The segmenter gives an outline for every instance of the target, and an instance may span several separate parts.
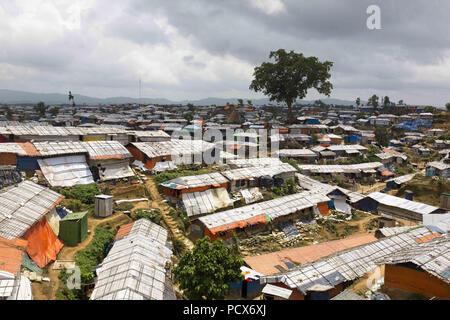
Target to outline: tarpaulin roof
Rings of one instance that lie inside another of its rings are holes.
[[[264,176],[266,175],[270,176],[274,176],[283,173],[289,173],[289,172],[293,173],[298,171],[294,167],[287,163],[281,163],[283,164],[267,167],[248,167],[230,170],[222,172],[222,175],[232,181],[235,180],[247,179],[251,178]]]
[[[56,236],[45,218],[42,218],[40,222],[27,231],[27,232],[23,238],[28,240],[28,244],[27,251],[29,255],[32,259],[38,266],[42,268],[46,266],[50,262],[55,260],[57,255],[63,246],[63,242],[59,240]]]
[[[165,268],[166,264],[170,261],[172,253],[161,241],[162,229],[163,229],[167,238],[167,231],[144,218],[135,222],[128,235],[116,241],[105,259],[96,271],[98,278],[91,296],[90,300],[175,300],[175,295],[173,289],[170,272]],[[153,230],[159,230],[155,237]],[[134,232],[134,228],[142,228]],[[153,225],[150,228],[147,224]],[[147,222],[139,222],[143,220]]]
[[[30,181],[23,181],[16,186],[7,188],[4,192],[0,193],[0,236],[10,240],[21,236],[26,230],[32,226],[45,214],[61,202],[64,197],[48,188],[43,187]]]
[[[78,185],[89,184],[94,182],[92,174],[83,155],[76,155],[74,156],[67,156],[43,159],[39,159],[38,162],[42,172],[49,183],[53,187],[57,186],[68,187]]]
[[[216,213],[198,218],[207,228],[211,230],[218,227],[225,226],[229,226],[242,221],[248,221],[248,220],[261,215],[268,216],[272,220],[278,217],[291,214],[300,210],[316,206],[318,203],[327,202],[330,200],[327,196],[313,191],[307,191],[298,193],[246,206]]]
[[[372,234],[362,234],[342,239],[296,248],[291,248],[256,256],[248,257],[244,259],[245,263],[251,268],[266,275],[272,275],[280,272],[279,268],[288,270],[291,265],[308,263],[338,252],[372,242],[377,241],[377,238]]]
[[[99,171],[100,180],[103,181],[111,180],[134,176],[134,173],[126,160],[124,161],[120,161],[113,163],[103,163],[100,170]]]
[[[417,213],[422,215],[425,214],[429,214],[440,209],[436,207],[422,203],[413,201],[398,197],[379,192],[374,192],[366,196],[378,202],[385,205],[399,208]]]
[[[428,228],[422,226],[418,227],[413,227],[405,232],[370,243],[356,247],[334,254],[328,256],[311,263],[303,264],[289,271],[276,275],[265,276],[261,278],[261,284],[281,282],[291,288],[295,288],[302,293],[306,295],[307,290],[316,284],[321,284],[335,286],[340,283],[353,280],[361,277],[373,270],[380,264],[379,260],[384,257],[394,254],[400,250],[417,245],[416,239],[432,233]]]
[[[215,184],[223,184],[228,182],[228,179],[224,177],[221,173],[217,172],[210,173],[197,175],[179,177],[174,179],[163,182],[161,185],[169,188],[178,189],[184,189],[195,188],[205,186],[211,186]]]
[[[201,153],[211,149],[215,148],[215,145],[201,140],[193,140],[173,139],[168,141],[152,142],[142,142],[132,143],[132,145],[136,147],[150,158],[173,155],[192,154]]]
[[[230,206],[233,204],[229,197],[227,190],[224,188],[217,188],[215,189],[209,189],[202,192],[183,193],[182,198],[185,209],[188,216],[191,217],[202,214],[206,213],[210,213],[218,209]]]
[[[283,163],[279,158],[273,157],[266,157],[262,158],[256,158],[244,159],[246,158],[230,160],[227,162],[232,165],[234,165],[238,167],[267,167],[280,165]]]
[[[17,275],[19,274],[28,243],[26,240],[21,239],[17,239],[9,240],[4,238],[0,238],[0,271],[5,271]]]

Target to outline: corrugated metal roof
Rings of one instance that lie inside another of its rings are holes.
[[[145,219],[141,219],[134,223],[128,235],[116,241],[107,256],[102,263],[100,267],[96,270],[98,277],[95,287],[90,298],[92,300],[175,300],[170,271],[166,269],[166,265],[170,262],[172,251],[165,246],[165,242],[167,237],[167,231],[163,228]]]
[[[268,167],[273,166],[280,165],[283,163],[279,158],[275,157],[266,157],[262,158],[254,158],[246,159],[242,158],[242,159],[229,160],[228,162],[230,165],[234,165],[238,167]]]
[[[363,170],[376,169],[384,165],[380,162],[372,162],[368,163],[364,163],[347,165],[297,165],[301,170],[305,170],[309,171],[313,173],[347,173],[358,172]]]
[[[242,207],[220,212],[199,218],[200,221],[209,229],[211,229],[236,222],[243,221],[261,215],[269,216],[271,220],[286,215],[296,212],[300,210],[312,207],[322,202],[327,202],[330,200],[326,195],[314,192],[306,191],[304,192],[298,193],[286,196],[263,202],[253,204]]]
[[[416,265],[447,283],[450,283],[450,239],[447,235],[443,235],[427,242],[403,248],[403,249],[386,256],[377,261],[377,263],[389,264],[393,264],[409,262],[416,264]]]
[[[188,176],[180,177],[170,180],[163,182],[162,185],[171,188],[177,188],[181,187],[188,188],[195,188],[205,186],[211,186],[215,184],[220,184],[227,183],[228,179],[224,177],[221,173],[217,172],[209,173],[205,174]]]
[[[221,174],[232,181],[259,177],[266,176],[266,175],[270,176],[274,176],[279,174],[292,172],[298,172],[294,167],[287,163],[283,163],[275,166],[265,167],[248,167],[231,170],[225,171]]]
[[[416,239],[432,233],[429,229],[423,226],[409,228],[406,232],[388,237],[375,242],[350,249],[326,257],[312,263],[304,264],[290,271],[277,275],[261,277],[261,284],[268,283],[281,282],[291,288],[295,288],[304,294],[308,289],[317,284],[321,284],[335,286],[340,283],[353,280],[361,277],[374,269],[381,264],[380,259],[400,251],[399,250],[418,245]]]
[[[4,192],[0,193],[0,237],[8,239],[13,239],[21,236],[29,228],[39,221],[41,217],[61,202],[64,197],[48,188],[43,187],[30,181],[23,181],[16,186],[7,188]]]
[[[413,201],[379,192],[375,192],[366,196],[380,203],[385,205],[399,208],[417,213],[422,215],[425,214],[429,214],[434,211],[439,210],[439,208],[422,203]]]
[[[182,140],[172,139],[174,140],[155,142],[145,142],[131,143],[150,158],[173,155],[194,154],[205,152],[208,150],[215,148],[215,145],[201,140]]]

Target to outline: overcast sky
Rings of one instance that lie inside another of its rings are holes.
[[[402,99],[408,103],[443,105],[450,100],[450,0],[334,0],[121,0],[17,0],[0,1],[0,88],[25,91],[65,93],[70,90],[75,93],[99,97],[123,96],[138,97],[138,81],[142,78],[142,97],[163,97],[175,100],[215,97],[257,98],[262,96],[248,90],[254,67],[267,60],[270,51],[282,48],[333,61],[332,80],[334,87],[331,97],[352,100],[359,96],[364,100],[374,93],[380,96],[389,95],[394,102]],[[369,30],[366,25],[367,16],[366,9],[373,3],[381,8],[381,30]],[[306,98],[313,99],[322,97],[312,90]]]

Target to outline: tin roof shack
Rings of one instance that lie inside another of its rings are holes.
[[[171,136],[165,132],[161,130],[157,130],[155,131],[132,131],[133,135],[131,143],[132,142],[156,142],[167,141],[171,140]]]
[[[354,145],[333,145],[326,148],[328,150],[333,152],[338,156],[345,157],[349,156],[360,155],[362,151],[363,152],[367,152],[367,148],[363,146],[356,144]]]
[[[36,149],[30,142],[20,142],[18,143],[13,142],[9,143],[0,143],[0,165],[12,165],[17,166],[18,170],[23,170],[31,174],[31,171],[38,170],[39,166],[37,161],[40,157],[40,153]]]
[[[144,142],[132,143],[127,146],[127,148],[133,156],[134,159],[144,163],[144,167],[148,169],[153,169],[158,162],[174,161],[177,164],[183,164],[201,163],[205,160],[205,156],[210,155],[215,157],[215,145],[201,140],[175,140],[156,142]]]
[[[416,174],[417,173],[413,173],[411,174],[405,175],[390,179],[386,180],[386,185],[388,189],[398,189],[405,183],[413,179]]]
[[[450,180],[450,164],[448,164],[443,162],[439,162],[433,161],[435,162],[430,162],[426,164],[426,176],[438,176],[444,180],[445,181]]]
[[[258,187],[256,186],[265,187],[270,187],[274,185],[279,186],[283,185],[287,180],[295,178],[296,169],[287,163],[283,163],[280,165],[265,167],[248,167],[221,172],[222,175],[228,179],[229,183],[229,191],[232,192],[245,188]]]
[[[340,175],[344,176],[348,178],[359,179],[370,176],[375,176],[377,172],[374,170],[383,166],[383,164],[379,162],[372,162],[368,163],[364,163],[348,165],[311,165],[303,164],[297,165],[302,171],[305,175],[317,175],[322,177],[326,179],[331,179],[335,175]]]
[[[359,209],[364,211],[381,213],[415,222],[423,222],[423,215],[445,213],[442,209],[418,202],[412,201],[394,196],[379,192],[375,192],[368,195],[364,198],[358,201],[356,205]]]
[[[33,300],[31,282],[25,277],[21,275],[21,270],[22,262],[26,253],[28,242],[22,239],[17,239],[9,240],[0,237],[0,300]]]
[[[433,237],[424,237],[424,239],[417,239],[418,244],[413,246],[404,248],[396,252],[383,257],[378,263],[385,263],[384,285],[388,288],[400,290],[406,292],[418,294],[430,298],[436,298],[440,300],[450,300],[450,239],[448,235]]]
[[[107,217],[113,214],[113,196],[109,195],[96,195],[95,198],[95,216],[100,217]]]
[[[182,200],[182,195],[186,193],[191,193],[200,192],[215,188],[228,188],[228,179],[218,172],[204,174],[180,177],[160,183],[163,191],[171,203],[175,203],[180,200]]]
[[[97,279],[95,286],[90,298],[92,300],[176,300],[171,277],[171,272],[170,268],[172,252],[167,245],[167,230],[145,219],[141,219],[130,225],[126,225],[119,229],[118,233],[122,238],[117,238],[108,254],[100,266],[96,269]]]
[[[300,217],[308,216],[313,212],[324,215],[329,214],[328,205],[329,198],[319,193],[306,191],[271,200],[229,210],[211,214],[198,219],[198,224],[202,231],[202,236],[208,236],[212,242],[217,238],[230,239],[234,230],[238,236],[244,234],[250,235],[269,229],[269,222],[277,224],[284,222],[292,221]]]
[[[317,244],[296,248],[291,248],[265,254],[244,258],[245,265],[267,276],[287,271],[294,268],[297,265],[309,263],[319,260],[321,258],[352,248],[376,241],[378,239],[372,234],[365,234],[363,235],[356,235],[343,239],[325,242]]]
[[[134,174],[129,165],[132,158],[131,154],[123,145],[116,141],[91,141],[83,143],[89,155],[88,163],[93,173],[93,179],[103,181],[114,180],[134,176]]]
[[[79,243],[83,241],[87,236],[87,215],[88,211],[83,212],[73,213],[67,214],[64,218],[60,220],[59,234],[59,238],[63,241],[65,245],[71,246],[75,246]]]
[[[278,158],[274,157],[275,158],[269,157],[264,157],[262,158],[250,158],[248,159],[244,158],[234,159],[227,161],[227,165],[228,163],[232,168],[259,167],[269,167],[281,165],[284,163]]]
[[[361,245],[329,255],[313,262],[299,265],[287,271],[272,275],[268,275],[261,277],[261,284],[269,283],[287,289],[293,290],[293,294],[288,298],[291,300],[309,300],[328,299],[332,298],[341,292],[350,285],[353,281],[362,277],[377,268],[381,263],[377,260],[403,249],[417,245],[416,239],[430,235],[434,232],[425,227],[421,226],[412,228],[400,233],[366,244]]]
[[[280,149],[276,154],[280,157],[284,157],[293,159],[306,163],[312,163],[316,161],[317,157],[316,153],[308,149]]]
[[[59,230],[59,216],[56,211],[56,206],[63,200],[63,196],[49,189],[36,184],[30,181],[24,181],[15,186],[9,187],[3,190],[0,194],[0,237],[10,240],[18,238],[22,238],[28,241],[27,251],[29,255],[41,268],[55,259],[63,244],[57,237]]]

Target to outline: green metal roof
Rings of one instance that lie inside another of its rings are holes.
[[[66,215],[67,216],[60,220],[62,221],[73,220],[78,220],[84,217],[88,212],[89,211],[83,211],[85,212],[70,213]]]

